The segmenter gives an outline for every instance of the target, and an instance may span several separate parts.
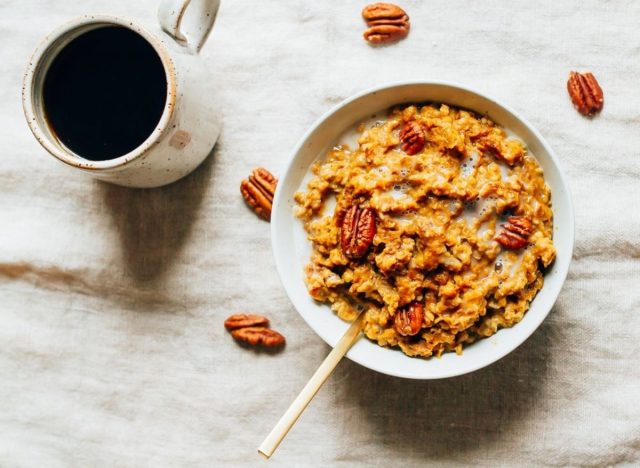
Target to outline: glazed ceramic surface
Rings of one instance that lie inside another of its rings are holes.
[[[350,359],[366,367],[389,375],[418,379],[436,379],[464,374],[484,367],[505,356],[526,340],[540,325],[551,309],[566,278],[574,246],[574,213],[568,187],[555,154],[536,129],[514,111],[490,98],[464,87],[447,83],[417,82],[395,84],[367,91],[343,102],[319,119],[303,137],[293,153],[276,191],[271,220],[272,246],[279,275],[289,297],[298,311],[316,333],[333,347],[349,326],[337,317],[326,304],[317,303],[309,296],[303,278],[303,267],[310,259],[311,247],[301,222],[294,217],[295,203],[292,198],[296,191],[303,189],[312,163],[319,158],[323,158],[344,131],[374,114],[395,105],[432,101],[470,109],[493,120],[524,141],[530,151],[537,159],[544,171],[545,178],[551,189],[554,215],[554,241],[557,251],[557,259],[545,276],[545,283],[521,322],[464,348],[463,354],[447,353],[440,358],[422,359],[409,357],[397,349],[384,348],[361,337],[347,354]]]
[[[218,10],[219,0],[208,0],[198,12],[197,23],[186,32],[179,28],[190,1],[163,1],[158,14],[159,25],[157,29],[146,28],[127,18],[104,15],[88,15],[70,22],[47,36],[35,52],[25,74],[22,91],[25,116],[34,135],[43,147],[61,162],[95,177],[115,184],[134,187],[155,187],[171,183],[193,171],[210,153],[220,133],[219,103],[216,98],[215,87],[198,52],[206,40]],[[167,97],[164,110],[156,128],[140,146],[129,153],[116,158],[102,161],[90,161],[72,152],[60,142],[47,124],[43,107],[42,87],[47,70],[55,57],[70,41],[89,30],[110,25],[119,25],[137,32],[153,46],[162,61],[167,79]]]

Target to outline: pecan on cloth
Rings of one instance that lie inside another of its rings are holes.
[[[603,92],[596,79],[593,74],[589,72],[583,73],[572,71],[567,82],[567,90],[575,107],[582,115],[589,116],[593,116],[602,109],[604,101]]]
[[[265,316],[254,314],[234,314],[229,317],[225,320],[224,325],[227,330],[233,330],[241,328],[259,326],[269,326],[269,319]]]
[[[285,340],[284,336],[274,330],[264,327],[246,327],[233,330],[231,332],[232,337],[237,340],[253,346],[276,347],[281,346],[285,344]]]
[[[364,38],[369,42],[375,44],[397,41],[407,36],[410,28],[409,18],[405,11],[397,5],[386,3],[373,3],[365,7],[362,11],[362,16],[369,27],[364,33]]]
[[[274,175],[264,168],[257,168],[252,171],[249,177],[241,182],[240,190],[246,202],[258,216],[268,221],[270,220],[273,200],[277,184],[277,180]]]

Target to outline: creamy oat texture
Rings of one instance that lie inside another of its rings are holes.
[[[341,319],[352,321],[360,310],[365,310],[365,335],[382,346],[399,347],[408,355],[427,357],[449,351],[462,352],[463,345],[493,334],[501,327],[510,327],[520,321],[543,284],[543,270],[556,258],[552,235],[552,214],[549,188],[544,180],[542,168],[519,140],[508,137],[504,130],[488,119],[444,105],[428,105],[420,108],[413,106],[392,110],[386,119],[365,128],[361,125],[358,149],[344,145],[333,148],[323,160],[313,165],[307,190],[296,194],[297,210],[314,248],[310,261],[304,270],[309,294],[317,301],[328,302]],[[377,231],[367,255],[357,261],[346,258],[341,249],[337,214],[354,204],[375,209],[377,221]],[[524,216],[534,223],[528,246],[518,251],[506,250],[494,239],[510,215]],[[423,329],[415,336],[407,337],[396,334],[392,319],[400,307],[419,301],[424,307]],[[426,144],[416,155],[408,155],[401,149],[400,130],[411,120],[425,128]],[[335,210],[326,209],[328,200],[334,197]]]

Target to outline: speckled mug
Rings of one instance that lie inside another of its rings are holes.
[[[198,52],[206,40],[213,25],[220,0],[199,0],[197,16],[190,13],[190,27],[183,31],[180,25],[191,0],[164,0],[160,5],[158,16],[160,26],[157,31],[149,30],[126,18],[106,15],[88,15],[74,20],[48,35],[34,53],[24,76],[22,94],[25,117],[35,137],[48,152],[62,162],[102,180],[120,185],[134,187],[157,187],[176,181],[193,171],[210,153],[220,133],[220,118],[214,85]],[[47,122],[42,96],[44,78],[55,56],[72,40],[90,30],[111,25],[118,25],[135,31],[148,41],[159,55],[165,71],[167,84],[167,96],[164,109],[157,126],[144,142],[134,150],[117,158],[100,161],[88,160],[73,152],[61,143]]]

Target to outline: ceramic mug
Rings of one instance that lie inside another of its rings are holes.
[[[198,52],[206,40],[213,25],[219,5],[219,0],[201,0],[193,4],[194,11],[189,11],[189,28],[180,28],[191,0],[163,0],[158,11],[159,29],[146,29],[130,19],[105,15],[88,15],[72,21],[47,36],[35,52],[24,76],[22,92],[24,113],[31,130],[38,141],[49,153],[64,163],[99,179],[119,185],[134,187],[156,187],[174,182],[194,170],[210,153],[220,133],[220,117],[213,83]],[[163,111],[157,126],[141,145],[124,155],[111,159],[97,161],[86,159],[67,148],[56,136],[47,120],[43,102],[43,83],[49,67],[56,55],[74,39],[93,29],[114,25],[131,29],[140,35],[154,48],[161,60],[166,75],[167,95]]]

